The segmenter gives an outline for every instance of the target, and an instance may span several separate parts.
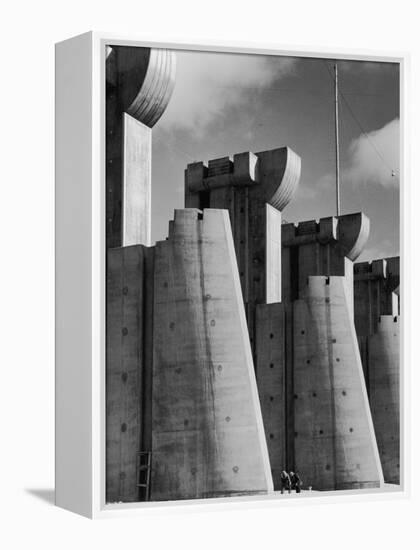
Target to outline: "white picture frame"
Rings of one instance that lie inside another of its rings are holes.
[[[307,51],[297,48],[284,48],[277,46],[218,43],[192,44],[153,42],[132,37],[127,38],[104,33],[90,32],[56,44],[56,505],[90,518],[99,518],[138,513],[147,508],[169,506],[241,506],[251,500],[263,506],[269,503],[285,505],[276,495],[224,498],[205,501],[149,502],[127,504],[105,504],[105,218],[104,214],[105,204],[105,51],[107,44],[207,51],[287,55],[308,57],[399,62],[401,70],[401,160],[401,213],[402,298],[404,305],[402,317],[401,376],[401,428],[402,482],[398,491],[374,490],[350,491],[340,494],[329,492],[308,496],[312,503],[325,500],[399,498],[408,494],[410,482],[407,447],[408,379],[407,349],[409,308],[405,237],[407,232],[409,191],[408,180],[408,157],[406,115],[408,55],[358,51]]]

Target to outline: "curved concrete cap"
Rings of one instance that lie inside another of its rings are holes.
[[[168,104],[174,88],[175,82],[176,60],[175,54],[172,50],[135,47],[113,47],[112,51],[107,57],[107,63],[112,69],[107,68],[107,81],[113,81],[120,89],[122,110],[126,112],[134,118],[149,127],[153,127],[163,114]]]
[[[281,153],[284,158],[282,164],[284,169],[280,171],[278,166],[275,174],[277,187],[271,197],[267,202],[277,210],[282,211],[292,199],[297,189],[300,180],[301,170],[301,159],[293,150],[288,147],[285,147],[281,149],[272,151],[272,153]],[[263,157],[264,159],[262,168],[264,169],[265,157]],[[264,155],[271,152],[265,152],[260,155]],[[256,156],[260,157],[259,152]]]
[[[370,226],[370,219],[364,214],[362,212],[340,216],[338,218],[338,242],[345,256],[354,262],[363,250],[369,236]]]

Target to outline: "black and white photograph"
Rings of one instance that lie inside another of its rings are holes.
[[[370,59],[291,56],[114,45],[110,41],[105,51],[106,313],[105,438],[106,500],[108,504],[269,495],[283,499],[308,497],[324,492],[390,492],[400,490],[402,477],[400,439],[401,428],[400,293],[400,63]]]

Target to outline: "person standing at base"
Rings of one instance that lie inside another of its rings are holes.
[[[291,480],[287,471],[283,470],[281,473],[280,477],[281,481],[281,495],[282,493],[283,495],[285,487],[288,491],[290,495],[291,492]]]
[[[301,488],[302,482],[298,473],[296,472],[291,471],[289,475],[290,479],[291,487],[293,489],[295,489],[296,493],[300,493],[301,492]]]

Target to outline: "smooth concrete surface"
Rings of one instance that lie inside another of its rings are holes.
[[[400,416],[399,412],[400,406],[399,382],[400,374],[399,363],[400,343],[399,316],[380,316],[376,333],[369,337],[369,353],[370,403],[378,447],[383,468],[384,478],[387,483],[400,484]]]
[[[153,250],[140,245],[113,249],[108,251],[107,288],[107,346],[106,381],[106,502],[134,502],[140,500],[141,494],[138,487],[138,473],[139,451],[150,450],[145,441],[144,416],[148,414],[150,423],[150,410],[151,396],[150,379],[147,384],[145,380],[147,370],[151,370],[150,354],[151,340],[148,332],[152,314],[147,294],[146,279],[148,273],[146,266],[152,262]]]
[[[295,465],[306,485],[310,485],[316,490],[327,490],[378,487],[384,483],[364,380],[349,297],[344,277],[318,277],[308,277],[306,291],[294,304],[294,417]]]
[[[164,500],[198,498],[271,491],[273,486],[242,298],[232,235],[228,212],[219,210],[204,210],[204,215],[194,209],[176,210],[168,241],[156,243],[155,264],[153,398],[152,500]]]
[[[151,242],[151,172],[152,130],[128,114],[123,113],[123,156],[122,167],[123,171],[122,178],[122,246],[128,246],[138,244],[150,246]]]

